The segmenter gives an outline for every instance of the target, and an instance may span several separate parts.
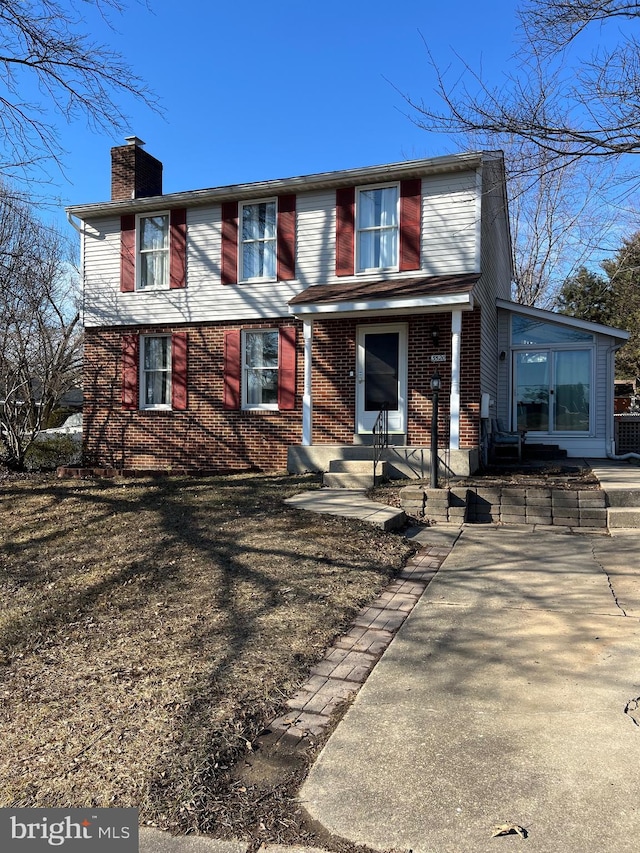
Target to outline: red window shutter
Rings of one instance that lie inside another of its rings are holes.
[[[279,355],[278,378],[278,405],[280,410],[295,410],[296,398],[296,327],[281,327],[279,331]]]
[[[336,196],[336,276],[354,275],[354,270],[355,194],[355,187],[337,189]]]
[[[223,285],[236,283],[238,276],[237,270],[238,266],[238,202],[224,202],[221,206],[222,228],[221,232],[222,246],[221,271],[221,281]]]
[[[399,267],[400,271],[420,269],[421,219],[422,179],[402,180],[400,187],[400,262]]]
[[[131,292],[135,290],[136,225],[135,215],[126,215],[121,217],[121,266],[120,289],[123,292]]]
[[[188,337],[187,333],[181,332],[172,334],[171,341],[171,355],[172,365],[171,370],[172,392],[172,408],[178,411],[182,411],[188,409],[188,385],[187,376],[188,354]]]
[[[241,330],[229,330],[224,332],[224,373],[223,408],[228,409],[239,409],[241,404]]]
[[[295,279],[296,226],[296,195],[291,195],[278,197],[277,240],[277,279],[283,281]]]
[[[176,209],[171,211],[170,216],[170,288],[182,288],[186,287],[186,209]]]
[[[126,410],[137,410],[139,406],[138,375],[139,363],[139,336],[136,334],[126,334],[122,336],[122,408]]]

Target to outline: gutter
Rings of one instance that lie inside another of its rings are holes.
[[[204,205],[228,199],[244,200],[279,195],[287,192],[306,191],[316,189],[330,189],[349,184],[374,183],[433,174],[472,170],[478,167],[486,155],[482,153],[468,153],[416,160],[409,160],[393,164],[320,173],[296,177],[194,190],[120,201],[69,206],[66,213],[84,219],[117,214],[123,212],[138,212],[166,207],[178,207]]]

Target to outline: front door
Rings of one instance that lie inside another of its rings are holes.
[[[377,326],[361,326],[358,330],[356,401],[356,428],[358,434],[370,434],[383,404],[387,405],[389,412],[389,433],[406,434],[407,364],[407,333],[405,324]]]

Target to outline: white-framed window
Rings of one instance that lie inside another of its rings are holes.
[[[240,207],[240,265],[239,276],[241,281],[260,279],[276,280],[277,210],[276,199],[243,203]]]
[[[536,318],[513,314],[511,325],[511,335],[513,358],[513,408],[516,414],[518,428],[533,432],[589,433],[593,430],[595,377],[594,372],[595,339],[593,334],[583,329],[544,322]]]
[[[399,237],[399,184],[363,188],[358,190],[356,201],[356,247],[357,271],[363,271],[377,269],[398,269]]]
[[[246,409],[278,409],[278,404],[279,335],[277,330],[253,330],[242,332],[242,406]]]
[[[140,409],[171,409],[171,335],[161,335],[159,336],[141,336],[140,359]]]
[[[137,289],[142,290],[169,288],[170,227],[170,219],[168,211],[149,215],[140,215],[137,219]]]

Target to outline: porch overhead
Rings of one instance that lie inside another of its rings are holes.
[[[310,286],[289,301],[289,312],[295,316],[330,315],[337,318],[357,312],[359,316],[371,316],[383,313],[388,314],[426,313],[431,311],[472,310],[474,306],[474,289],[480,278],[479,273],[451,276],[438,276],[392,279],[361,280]]]

